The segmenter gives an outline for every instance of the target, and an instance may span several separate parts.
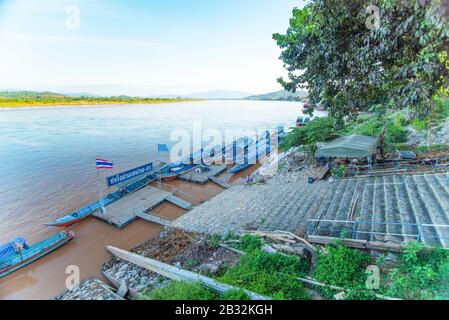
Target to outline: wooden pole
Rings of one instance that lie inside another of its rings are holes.
[[[301,282],[316,286],[324,287],[340,291],[344,291],[346,292],[351,290],[342,287],[331,285],[325,284],[318,281],[309,277],[305,277],[307,278],[296,278]],[[390,297],[384,295],[378,294],[373,294],[378,298],[384,300],[401,300],[403,299]]]
[[[97,183],[98,187],[98,193],[99,197],[100,207],[102,214],[104,214],[106,213],[106,209],[104,205],[101,193],[101,184],[97,164],[95,164],[96,168]],[[96,159],[98,158],[97,156]]]

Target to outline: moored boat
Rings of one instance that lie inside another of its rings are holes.
[[[88,211],[81,213],[77,211],[54,220],[45,224],[48,226],[61,227],[68,227],[88,217],[92,214],[92,211]]]
[[[61,232],[46,239],[30,246],[27,246],[25,242],[22,238],[17,238],[16,240],[4,245],[0,247],[0,271],[0,278],[9,274],[16,270],[21,268],[46,255],[72,240],[74,236],[74,232]],[[16,241],[21,239],[23,241]]]
[[[168,172],[160,174],[160,178],[167,182],[174,181],[179,176],[189,171],[194,169],[197,165],[190,164],[188,165],[183,165],[175,167],[169,167],[169,168]]]

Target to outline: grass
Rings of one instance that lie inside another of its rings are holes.
[[[223,276],[218,279],[219,281],[252,291],[269,297],[278,300],[290,299],[295,300],[308,299],[309,297],[304,290],[303,285],[296,279],[306,273],[309,267],[305,260],[296,257],[279,254],[269,254],[259,249],[255,249],[242,257],[237,265],[226,272]]]
[[[316,280],[329,285],[333,285],[349,289],[353,289],[352,295],[352,299],[361,299],[366,296],[372,298],[372,295],[364,293],[366,277],[365,271],[371,260],[369,255],[360,251],[349,248],[338,242],[326,246],[327,254],[320,253],[317,257],[316,265],[313,276]],[[324,297],[330,299],[338,292],[325,288],[319,288],[319,290]]]
[[[406,246],[405,250],[399,254],[397,260],[392,266],[385,268],[383,256],[375,261],[367,254],[358,250],[346,247],[338,242],[326,246],[327,254],[319,254],[313,276],[317,280],[327,284],[343,287],[349,290],[345,299],[352,300],[367,300],[376,299],[373,293],[404,299],[418,300],[429,299],[449,299],[449,251],[441,248],[429,248],[417,243],[412,243]],[[369,276],[366,272],[368,265],[377,265],[381,271],[380,276],[380,287],[376,290],[368,290],[365,283]],[[326,299],[332,299],[337,292],[329,289],[316,288]]]
[[[199,283],[176,281],[172,281],[167,286],[150,291],[152,292],[145,293],[139,298],[142,300],[249,300],[248,295],[242,290],[231,290],[223,294],[220,294],[209,288]]]
[[[399,257],[399,263],[388,271],[385,278],[383,292],[388,295],[409,299],[419,300],[428,299],[449,299],[449,251],[441,248],[428,249],[417,243],[413,243],[408,245],[404,252]]]

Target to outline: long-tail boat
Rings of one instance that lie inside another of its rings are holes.
[[[62,232],[36,243],[28,247],[23,239],[24,238],[16,238],[24,242],[20,242],[13,241],[7,244],[0,246],[0,278],[9,274],[21,268],[46,255],[60,247],[66,244],[74,238],[74,232]],[[22,247],[18,249],[17,245]]]

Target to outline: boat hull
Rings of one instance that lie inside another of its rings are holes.
[[[35,261],[41,258],[62,246],[66,244],[73,239],[73,235],[70,235],[66,233],[61,233],[41,242],[31,246],[30,249],[23,251],[23,259],[18,260],[18,255],[16,254],[9,258],[8,257],[0,261],[0,278],[5,276]]]
[[[85,219],[92,215],[90,213],[80,217],[76,217],[66,216],[48,223],[46,224],[47,226],[60,227],[68,227]]]
[[[87,215],[87,216],[80,218],[65,222],[55,223],[51,223],[47,224],[47,226],[62,227],[69,227],[76,223],[77,223],[85,219],[91,215]]]

